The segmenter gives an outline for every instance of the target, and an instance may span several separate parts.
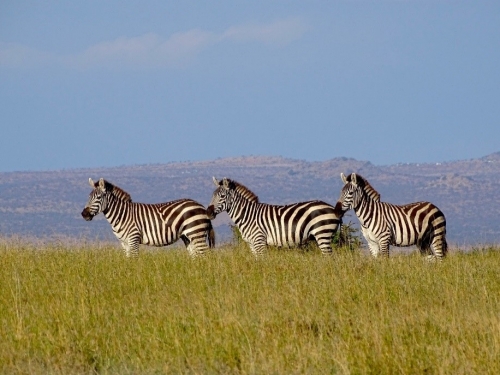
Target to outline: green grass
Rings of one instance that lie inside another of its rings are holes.
[[[263,259],[255,260],[247,248],[235,246],[219,249],[201,259],[191,260],[184,249],[142,252],[137,260],[126,259],[115,247],[86,245],[79,248],[56,245],[35,246],[6,241],[0,247],[0,373],[13,374],[153,374],[157,373],[228,374],[423,374],[500,374],[500,250],[484,249],[468,253],[454,252],[441,264],[428,264],[418,255],[394,255],[389,260],[373,259],[358,252],[336,251],[334,257],[326,258],[317,251],[269,251]]]

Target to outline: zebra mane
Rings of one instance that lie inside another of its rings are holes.
[[[371,200],[375,201],[380,202],[380,193],[373,188],[373,187],[365,178],[358,174],[356,174],[356,178],[357,184],[361,187]],[[352,180],[352,175],[349,174],[346,178],[347,182],[351,182]]]
[[[233,180],[227,179],[228,185],[230,189],[234,190],[240,195],[247,200],[253,203],[259,203],[259,199],[258,196],[245,186]],[[222,185],[222,180],[221,183]]]
[[[118,199],[127,202],[132,202],[132,200],[131,195],[118,186],[114,185],[106,180],[104,180],[105,186],[106,191],[108,191]],[[99,182],[98,181],[93,185],[97,188],[99,186]]]

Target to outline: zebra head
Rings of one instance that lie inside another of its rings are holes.
[[[217,188],[213,193],[212,198],[209,205],[207,209],[207,215],[211,220],[215,219],[216,215],[224,211],[230,209],[232,201],[232,191],[234,191],[234,183],[230,180],[224,177],[223,180],[219,181],[213,176],[213,181]]]
[[[336,210],[340,210],[344,213],[349,210],[356,208],[359,204],[362,198],[363,192],[362,180],[358,181],[356,173],[352,173],[351,175],[347,177],[341,172],[341,178],[344,184],[340,194],[340,197],[336,205]]]
[[[86,221],[90,221],[95,216],[106,209],[108,202],[108,194],[112,188],[112,185],[110,184],[102,178],[96,183],[89,177],[89,183],[93,189],[89,196],[89,199],[86,205],[81,214]]]

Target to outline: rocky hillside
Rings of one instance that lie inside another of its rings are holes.
[[[423,200],[431,201],[440,207],[446,215],[448,223],[448,239],[452,244],[463,245],[491,243],[496,245],[500,240],[500,222],[498,215],[500,204],[500,192],[498,186],[500,179],[500,152],[478,159],[429,164],[400,164],[385,166],[375,166],[369,162],[346,158],[337,158],[320,162],[313,162],[275,157],[253,156],[221,159],[199,162],[187,162],[94,169],[61,170],[57,171],[0,173],[0,234],[4,236],[16,235],[42,238],[113,239],[109,226],[102,216],[91,222],[85,222],[80,215],[89,193],[88,177],[95,179],[103,177],[129,192],[136,202],[160,202],[189,196],[207,206],[213,190],[212,176],[232,178],[244,184],[257,194],[262,202],[281,204],[312,199],[321,199],[334,204],[338,198],[341,187],[340,172],[349,173],[354,171],[366,177],[382,195],[382,200],[394,203],[404,203]],[[221,214],[215,222],[216,230],[223,238],[228,232],[229,218]],[[357,223],[357,219],[351,214],[344,220]]]

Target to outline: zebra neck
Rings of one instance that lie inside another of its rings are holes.
[[[126,217],[129,211],[129,207],[132,203],[123,201],[110,196],[107,208],[103,212],[104,215],[113,228],[114,229],[119,227],[122,222],[124,217]]]
[[[354,211],[359,220],[361,225],[365,225],[370,218],[373,211],[373,207],[372,206],[376,203],[370,199],[367,199],[366,195],[363,194],[361,199],[359,203],[355,209],[354,207]]]
[[[255,211],[257,204],[249,201],[241,196],[236,196],[231,207],[228,211],[228,215],[237,226],[244,224],[251,219],[251,212]]]

